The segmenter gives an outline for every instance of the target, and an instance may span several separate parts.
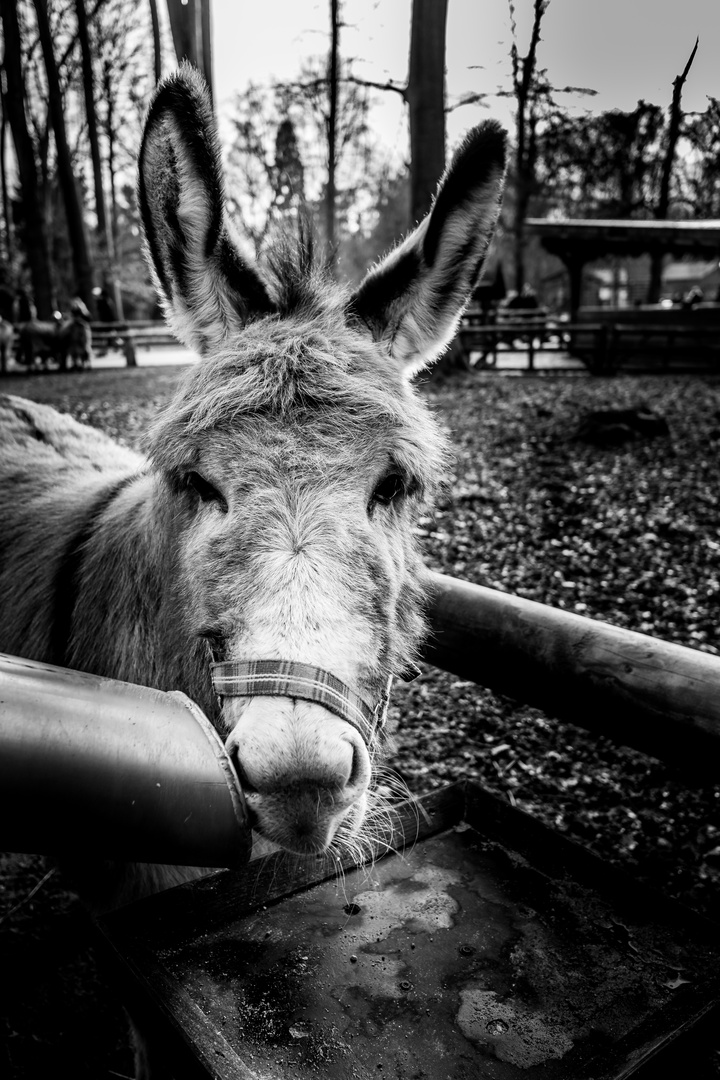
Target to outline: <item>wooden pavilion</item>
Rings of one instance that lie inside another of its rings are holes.
[[[543,219],[527,219],[528,233],[539,237],[546,251],[560,258],[568,271],[570,282],[571,321],[575,321],[580,306],[583,270],[586,264],[607,256],[636,257],[643,255],[670,255],[677,258],[688,256],[699,258],[720,257],[720,220],[690,221],[625,220],[599,219],[592,220],[574,219],[547,220]]]

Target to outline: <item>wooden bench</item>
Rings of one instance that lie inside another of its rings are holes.
[[[464,315],[458,334],[458,339],[463,353],[469,361],[472,354],[478,355],[474,367],[496,368],[499,355],[505,351],[522,352],[527,355],[529,372],[534,369],[535,354],[539,351],[566,353],[569,337],[567,324],[550,316],[546,309],[500,309],[486,317],[479,309],[470,308]]]
[[[624,309],[588,308],[580,310],[569,340],[570,353],[583,359],[592,372],[609,375],[618,371],[637,372],[670,371],[703,371],[720,369],[720,305],[706,305],[686,311],[681,309],[652,307]]]
[[[106,323],[92,323],[93,348],[100,354],[109,350],[117,349],[123,352],[128,366],[137,366],[136,350],[139,348],[179,346],[178,340],[164,321],[145,321]]]
[[[216,874],[108,916],[100,923],[103,946],[131,994],[158,1022],[183,1075],[228,1080],[253,1076],[288,1077],[443,1076],[466,1078],[487,1074],[502,1080],[613,1080],[666,1076],[661,1050],[708,1018],[720,998],[720,928],[656,894],[522,812],[470,783],[460,783],[400,807],[393,825],[377,840],[377,864],[363,868],[328,857],[302,860],[274,854],[254,861],[243,871]],[[720,658],[479,586],[431,574],[429,663],[686,768],[689,779],[720,773]]]

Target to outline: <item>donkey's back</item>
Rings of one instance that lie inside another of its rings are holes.
[[[0,526],[0,636],[2,650],[35,659],[63,661],[53,648],[54,620],[63,617],[61,591],[70,551],[106,494],[142,468],[142,457],[110,440],[106,435],[48,407],[14,396],[0,395],[0,486],[4,494]]]

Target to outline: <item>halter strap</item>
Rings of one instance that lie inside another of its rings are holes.
[[[384,724],[388,707],[392,677],[388,681],[380,700],[374,709],[333,674],[311,665],[281,660],[258,660],[250,662],[215,662],[211,664],[213,686],[218,697],[281,696],[319,703],[355,728],[368,745]]]

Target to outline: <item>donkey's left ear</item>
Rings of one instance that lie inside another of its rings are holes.
[[[230,333],[242,327],[250,318],[276,310],[250,258],[243,255],[230,235],[225,218],[223,180],[218,136],[209,95],[200,74],[187,63],[161,84],[148,112],[140,153],[138,196],[150,265],[171,326],[185,344],[204,354],[219,346]]]
[[[392,356],[410,376],[441,355],[456,333],[460,317],[477,284],[498,217],[505,170],[505,132],[496,122],[488,121],[473,129],[465,138],[442,179],[431,211],[417,228],[391,254],[369,272],[350,301],[350,312],[367,324],[375,339],[384,342]]]

